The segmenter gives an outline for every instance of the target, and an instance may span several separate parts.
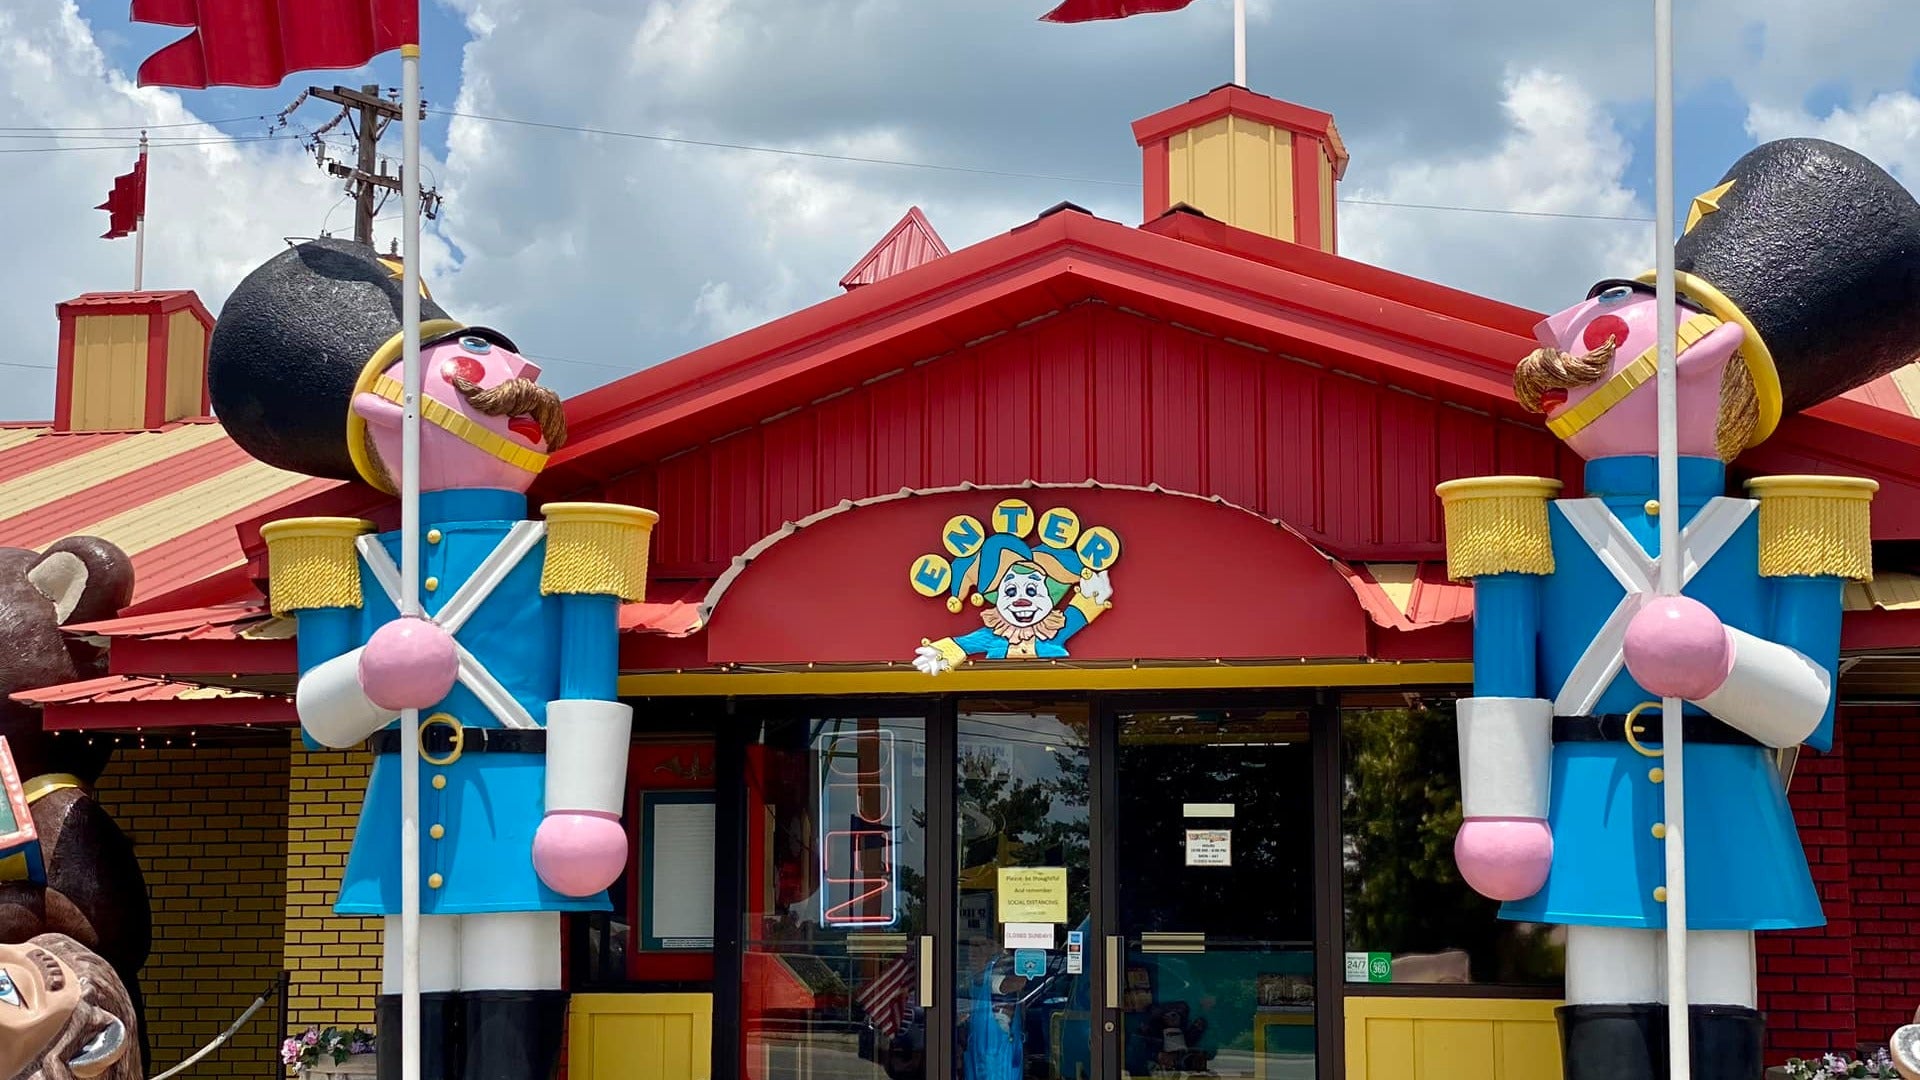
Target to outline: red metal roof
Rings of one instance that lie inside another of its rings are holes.
[[[907,213],[840,281],[841,286],[850,290],[888,278],[950,254],[950,250],[934,230],[919,207],[913,206]]]
[[[284,695],[193,684],[160,678],[111,675],[12,695],[13,700],[42,708],[42,727],[48,731],[117,728],[152,728],[238,726],[292,726],[298,722],[292,701]]]
[[[39,549],[67,535],[96,535],[116,543],[132,557],[135,571],[134,611],[229,575],[223,586],[231,596],[251,590],[243,575],[232,576],[245,565],[237,528],[241,521],[274,511],[338,485],[280,470],[251,459],[214,421],[171,423],[153,431],[55,432],[49,425],[0,428],[0,546]]]

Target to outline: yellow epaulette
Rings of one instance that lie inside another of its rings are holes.
[[[1554,571],[1547,506],[1563,485],[1555,479],[1523,476],[1496,476],[1451,480],[1435,488],[1443,503],[1449,577],[1460,580],[1508,572],[1545,575]]]
[[[564,594],[613,595],[630,602],[645,599],[649,538],[658,517],[653,511],[616,504],[566,502],[545,504],[542,509],[547,523],[547,545],[541,584],[542,595]]]
[[[1788,475],[1755,478],[1746,483],[1747,490],[1759,503],[1759,569],[1762,577],[1823,576],[1868,582],[1872,577],[1870,502],[1879,485],[1871,479],[1833,476]]]
[[[319,608],[358,608],[362,606],[359,563],[355,547],[356,537],[374,530],[373,522],[354,518],[313,517],[282,520],[262,526],[261,535],[269,551],[269,594],[274,615]]]

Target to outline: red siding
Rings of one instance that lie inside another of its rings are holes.
[[[1434,483],[1457,476],[1501,472],[1572,473],[1563,453],[1547,433],[1438,403],[1431,399],[1101,304],[1086,304],[816,402],[606,485],[606,497],[648,495],[662,515],[655,573],[662,579],[710,575],[761,536],[837,502],[912,488],[1039,481],[1147,485],[1217,497],[1284,521],[1344,558],[1412,561],[1443,558]]]
[[[1769,1061],[1855,1049],[1860,1043],[1884,1043],[1898,1027],[1911,1022],[1920,1003],[1920,851],[1920,786],[1914,783],[1914,761],[1920,745],[1913,707],[1843,708],[1839,721],[1835,753],[1803,756],[1790,792],[1802,839],[1829,922],[1824,928],[1758,935],[1762,1005],[1769,1018]]]

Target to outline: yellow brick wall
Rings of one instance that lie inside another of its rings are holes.
[[[290,1023],[295,1031],[310,1025],[373,1026],[374,1001],[380,990],[380,919],[335,916],[332,912],[373,759],[367,750],[305,750],[296,736],[291,758],[286,869],[286,957],[291,976]]]
[[[122,749],[115,757],[97,788],[102,804],[133,840],[148,887],[153,913],[153,947],[142,975],[155,1073],[176,1064],[225,1029],[281,971],[285,894],[288,752],[283,746],[239,748]],[[194,1067],[194,1078],[272,1076],[279,1035],[274,1029],[275,1005],[268,1005],[229,1043]]]

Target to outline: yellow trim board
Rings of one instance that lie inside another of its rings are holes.
[[[568,1075],[576,1080],[708,1080],[712,1071],[712,996],[705,994],[575,994],[570,1003]]]
[[[1461,662],[1276,664],[1119,668],[1059,667],[1015,667],[995,662],[972,664],[932,678],[910,667],[881,671],[788,671],[652,673],[621,675],[617,686],[621,696],[717,696],[930,694],[988,691],[1031,691],[1256,689],[1280,687],[1389,686],[1471,684],[1472,664]]]
[[[1537,1080],[1561,1073],[1559,1036],[1554,1011],[1560,1002],[1540,999],[1483,999],[1350,996],[1345,999],[1346,1074],[1352,1080],[1445,1080],[1468,1076],[1490,1080]]]

